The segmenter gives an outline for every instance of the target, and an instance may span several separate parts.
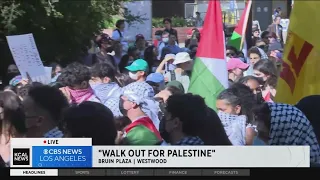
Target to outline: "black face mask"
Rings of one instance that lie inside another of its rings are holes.
[[[110,53],[114,51],[114,49],[111,45],[110,47],[107,47],[106,50],[107,53]]]
[[[258,91],[255,95],[255,98],[257,102],[257,103],[261,104],[265,102],[265,100],[263,98],[261,90],[259,93]]]
[[[120,112],[124,115],[122,116],[127,116],[127,110],[123,107],[124,101],[122,98],[120,98],[119,103],[119,108]]]
[[[164,140],[165,141],[168,143],[170,142],[170,133],[167,132],[165,127],[166,123],[166,120],[164,116],[161,118],[161,120],[159,126],[159,131],[161,136]]]

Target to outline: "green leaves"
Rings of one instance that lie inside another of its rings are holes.
[[[11,35],[29,33],[33,33],[35,38],[40,55],[43,61],[47,62],[54,61],[58,59],[66,63],[79,59],[80,54],[86,51],[86,47],[90,45],[90,40],[94,34],[105,28],[105,22],[112,22],[114,16],[119,14],[122,3],[128,0],[60,0],[58,3],[51,0],[0,0],[0,37],[4,37],[7,35]],[[0,41],[0,43],[6,43],[6,41]]]

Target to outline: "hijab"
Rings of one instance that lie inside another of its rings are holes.
[[[171,86],[178,88],[181,92],[185,92],[184,88],[181,82],[174,80],[175,81],[171,81],[167,83],[166,87]]]
[[[305,115],[297,108],[293,106],[287,104],[273,103],[268,103],[269,108],[271,111],[271,119],[269,139],[269,145],[306,145],[310,146],[310,162],[315,163],[320,163],[320,151],[319,144],[316,138],[313,128],[311,124]]]

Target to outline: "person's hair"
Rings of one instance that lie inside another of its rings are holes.
[[[111,79],[111,81],[115,81],[115,77],[116,71],[113,66],[112,66],[108,63],[97,63],[95,64],[94,64],[92,68],[90,70],[91,72],[91,76],[94,77],[104,78],[107,77]]]
[[[197,15],[200,15],[200,12],[196,12]]]
[[[238,83],[245,84],[250,80],[252,80],[256,81],[260,84],[263,84],[263,81],[260,79],[254,76],[248,75],[249,76],[245,76],[239,79],[238,82]]]
[[[149,70],[147,71],[151,73],[156,60],[156,55],[155,57],[154,52],[155,46],[150,46],[146,48],[144,54],[144,58],[145,60],[148,64]]]
[[[61,74],[58,79],[66,86],[75,87],[73,86],[80,85],[83,81],[88,82],[91,78],[91,74],[89,68],[82,64],[75,62],[71,64],[70,64],[65,68],[62,70]]]
[[[255,125],[257,126],[258,136],[260,139],[264,140],[268,140],[271,127],[271,111],[268,105],[268,103],[261,103],[263,104],[259,104],[252,108],[252,111],[255,116]]]
[[[125,23],[125,20],[121,19],[119,20],[117,20],[115,26],[118,28],[120,28],[121,25]]]
[[[166,22],[170,22],[168,23],[172,24],[172,20],[169,18],[164,18],[163,20],[163,24]]]
[[[174,86],[167,86],[165,89],[171,93],[173,95],[180,94],[180,95],[185,93],[183,92],[178,88]]]
[[[185,135],[190,136],[198,136],[201,130],[203,122],[206,117],[207,111],[207,107],[202,97],[197,95],[193,95],[189,93],[187,94],[179,94],[173,95],[169,97],[166,103],[166,107],[165,107],[167,112],[171,113],[173,119],[174,118],[179,118],[179,119],[182,123],[182,130]]]
[[[75,105],[67,109],[64,114],[63,122],[68,133],[70,133],[72,137],[76,137],[78,138],[83,137],[92,138],[92,145],[115,145],[115,141],[117,134],[117,130],[114,122],[114,118],[112,113],[110,109],[99,103],[86,101],[78,105]]]
[[[61,65],[55,62],[53,62],[49,64],[49,67],[52,67],[52,72],[54,72],[55,71],[57,67],[61,67]]]
[[[168,47],[164,47],[162,50],[160,59],[161,61],[164,60],[165,56],[168,54],[172,54],[172,52]]]
[[[237,55],[238,53],[238,52],[236,48],[232,46],[227,45],[226,48],[226,50],[231,50],[235,52]]]
[[[160,37],[163,33],[163,31],[161,30],[157,30],[155,33],[155,35],[160,35]]]
[[[14,137],[14,136],[19,134],[22,135],[26,133],[27,131],[25,119],[25,116],[21,102],[21,101],[18,96],[14,93],[9,91],[4,91],[6,92],[0,92],[0,106],[3,110],[3,119],[0,119],[1,124],[0,125],[1,126],[0,131],[1,134],[5,134],[8,133],[9,135]],[[9,131],[7,132],[1,132],[6,128],[5,130]]]
[[[320,103],[320,95],[310,95],[312,96],[307,96],[301,99],[295,106],[305,114],[305,115],[312,125],[314,130],[317,137],[318,142],[320,142],[320,121],[318,120],[320,115],[320,111],[318,110]]]
[[[126,55],[122,56],[122,57],[118,66],[120,72],[123,73],[125,71],[125,67],[128,65],[129,59],[130,56],[134,56],[135,51],[139,50],[136,48],[138,47],[132,46],[128,48],[128,51]]]
[[[254,119],[254,117],[252,113],[252,109],[257,103],[254,95],[250,88],[243,84],[239,83],[235,83],[227,89],[223,90],[218,96],[217,99],[219,100],[223,100],[227,101],[230,105],[234,107],[238,105],[241,106],[241,110],[240,115],[246,115],[247,117],[247,122],[249,123],[253,123]]]
[[[62,92],[58,89],[48,86],[44,85],[42,86],[34,86],[29,89],[28,94],[28,95],[33,101],[37,106],[47,111],[52,118],[58,125],[61,121],[63,110],[68,107],[69,107],[69,104],[66,98]]]
[[[257,54],[261,59],[262,56],[258,48],[256,47],[251,47],[248,51],[248,56],[250,56],[250,54]]]
[[[261,34],[261,38],[263,39],[267,39],[268,37],[269,31],[263,31]]]
[[[200,132],[199,130],[199,137],[203,140],[205,145],[219,145],[217,146],[226,145],[232,145],[232,144],[229,139],[222,124],[220,119],[215,111],[208,107],[207,110],[207,118],[206,116],[204,123],[202,124],[202,128]]]
[[[266,85],[268,85],[274,88],[276,88],[278,76],[278,72],[275,64],[270,60],[260,60],[254,64],[253,69],[261,72],[269,76],[269,77],[266,82]]]
[[[169,35],[171,34],[167,31],[163,31],[162,35],[168,34]]]
[[[116,74],[115,79],[116,77],[116,81],[120,87],[123,87],[135,81],[133,80],[132,80],[128,74],[121,73],[117,73],[119,74]]]
[[[281,18],[281,16],[280,15],[276,15],[274,18],[274,21],[278,20],[277,19],[277,18]]]
[[[272,32],[269,32],[267,35],[268,39],[270,37],[271,38],[275,38],[276,40],[277,36],[276,33]]]
[[[114,118],[116,129],[119,131],[123,131],[124,128],[131,123],[131,120],[126,116],[122,116],[120,117],[115,117],[115,120]]]

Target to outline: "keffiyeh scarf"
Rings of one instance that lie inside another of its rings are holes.
[[[245,140],[246,124],[247,119],[246,116],[242,115],[241,116],[233,115],[219,111],[218,114],[219,117],[221,121],[227,135],[232,144],[237,146],[241,146],[246,144]]]
[[[76,90],[75,90],[68,88],[67,89],[70,93],[71,99],[71,103],[79,104],[86,101],[90,101],[88,100],[94,96],[94,95],[93,91],[91,87],[90,87],[86,89]]]
[[[107,100],[113,97],[115,98],[119,98],[121,95],[121,88],[117,83],[111,82],[113,83],[104,83],[92,85],[91,86],[93,90],[95,95],[100,99],[101,103],[105,104]]]
[[[275,103],[267,103],[271,111],[271,125],[269,139],[269,145],[310,145],[310,162],[315,163],[320,163],[320,151],[319,144],[317,140],[312,126],[309,121],[306,117],[300,110],[293,106],[285,104]]]

